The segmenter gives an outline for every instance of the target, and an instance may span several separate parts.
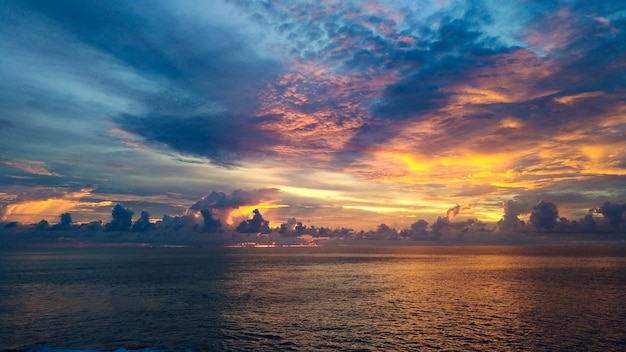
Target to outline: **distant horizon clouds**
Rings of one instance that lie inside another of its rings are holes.
[[[218,220],[237,223],[257,206],[274,226],[293,218],[321,226],[373,229],[383,223],[395,228],[410,228],[418,219],[499,222],[514,227],[530,218],[532,207],[542,200],[557,204],[559,216],[579,220],[595,207],[609,214],[626,201],[626,46],[626,5],[614,0],[497,3],[493,1],[276,1],[239,0],[210,2],[180,1],[25,1],[6,1],[0,10],[0,104],[0,202],[2,221],[33,223],[71,213],[74,222],[108,219],[115,203],[158,218],[164,215],[184,215],[200,201],[216,203],[245,195],[247,200],[223,209]]]

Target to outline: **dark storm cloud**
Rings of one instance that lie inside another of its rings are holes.
[[[260,129],[258,123],[268,119],[263,117],[253,119],[242,116],[230,116],[226,115],[214,116],[196,116],[184,118],[158,115],[151,115],[143,117],[125,115],[115,120],[124,130],[140,136],[150,142],[163,144],[174,150],[184,154],[209,158],[215,164],[222,166],[236,166],[244,158],[267,156],[271,154],[268,148],[276,143],[277,137],[270,131]]]

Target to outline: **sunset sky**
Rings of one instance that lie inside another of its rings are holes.
[[[186,214],[202,197],[218,191],[231,207],[221,219],[235,223],[257,207],[273,227],[290,218],[318,226],[370,229],[382,223],[401,228],[423,218],[430,222],[459,203],[458,219],[476,218],[485,222],[496,222],[503,216],[503,201],[514,200],[529,207],[543,199],[557,204],[560,215],[576,220],[606,201],[626,202],[626,3],[622,1],[449,1],[445,0],[297,1],[35,1],[22,0],[0,2],[0,220],[35,223],[44,218],[55,224],[62,212],[70,212],[74,221],[108,220],[116,203],[154,217]]]

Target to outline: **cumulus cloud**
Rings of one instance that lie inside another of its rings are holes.
[[[150,221],[150,214],[146,211],[142,211],[140,216],[135,222],[132,226],[132,230],[138,232],[144,232],[151,228],[152,224],[153,225]]]
[[[275,188],[264,188],[266,189],[261,189],[249,191],[239,189],[234,191],[229,194],[221,191],[214,191],[203,197],[191,206],[188,210],[195,211],[199,211],[202,209],[231,209],[238,208],[241,206],[257,204],[261,202],[273,199],[275,197],[279,190]]]
[[[279,232],[281,235],[285,235],[294,231],[298,225],[302,226],[302,222],[298,222],[296,218],[289,218],[286,223],[281,223],[280,227]]]
[[[537,230],[541,230],[550,231],[556,226],[559,215],[557,206],[553,203],[542,200],[532,207],[530,215],[530,222]]]
[[[620,224],[626,220],[625,216],[626,212],[626,203],[623,204],[615,203],[608,201],[601,206],[592,210],[603,215],[604,218],[608,220],[610,224],[613,228],[618,229]]]
[[[252,219],[242,221],[237,227],[236,230],[237,232],[246,233],[260,233],[267,234],[272,232],[269,226],[269,221],[265,220],[262,215],[258,209],[254,209],[252,213],[253,213]]]
[[[440,235],[442,231],[443,231],[449,227],[450,223],[450,221],[445,217],[438,216],[435,220],[433,224],[431,225],[431,229],[434,234]]]
[[[72,222],[72,218],[70,213],[64,213],[60,215],[60,224],[63,226],[69,226]]]
[[[203,210],[210,210],[211,218],[216,217],[222,224],[231,222],[230,216],[233,210],[245,206],[253,206],[265,202],[271,201],[276,199],[279,190],[274,188],[265,188],[250,191],[238,189],[228,194],[222,191],[214,191],[204,196],[191,206],[187,211],[188,215],[198,214]]]
[[[527,204],[513,200],[506,200],[503,204],[504,213],[502,219],[498,223],[498,227],[502,230],[510,230],[519,228],[524,226],[524,222],[518,218],[521,215],[529,212],[530,208]]]
[[[107,223],[105,226],[105,231],[126,231],[130,229],[132,224],[132,217],[134,213],[132,210],[125,208],[121,205],[117,204],[112,210],[111,214],[112,218],[111,222]]]
[[[2,147],[10,146],[11,159],[0,159],[3,184],[31,181],[32,186],[76,181],[62,175],[104,180],[108,189],[120,189],[125,177],[110,177],[122,170],[156,189],[171,181],[172,171],[158,174],[138,161],[152,159],[157,166],[183,174],[170,160],[157,162],[152,149],[167,153],[191,155],[224,167],[221,176],[236,167],[263,164],[303,165],[342,171],[401,189],[417,190],[449,204],[452,194],[473,200],[489,198],[493,211],[503,199],[521,199],[522,193],[549,194],[551,189],[590,189],[580,196],[585,209],[598,204],[597,189],[619,198],[623,191],[626,144],[623,139],[625,26],[622,4],[615,1],[541,3],[532,4],[459,1],[411,3],[375,0],[364,5],[358,2],[293,0],[287,3],[256,0],[235,0],[207,5],[193,2],[117,3],[115,7],[89,1],[10,1],[0,9],[0,17],[7,20],[0,35],[1,69],[0,118]],[[39,202],[14,202],[3,209],[2,217],[74,211],[77,203],[61,197],[41,197]],[[505,207],[502,226],[517,227],[520,213]],[[128,132],[121,142],[99,131]],[[462,209],[454,208],[442,218],[450,222]],[[348,198],[355,190],[352,185],[340,185]],[[210,187],[241,187],[216,181]],[[229,207],[212,209],[212,216],[225,219],[218,213]],[[245,184],[258,181],[252,172]]]
[[[421,219],[411,224],[410,228],[401,230],[399,233],[399,236],[416,240],[423,240],[428,239],[428,221]]]
[[[212,210],[207,209],[203,209],[200,211],[203,218],[203,231],[206,232],[214,232],[218,230],[222,227],[221,221],[218,219],[214,219],[213,215]]]
[[[62,213],[59,217],[60,222],[56,224],[51,227],[50,226],[50,230],[66,230],[71,228],[72,222],[72,218],[70,213]],[[36,228],[43,229],[41,228],[46,228],[48,224],[47,221],[43,220],[36,225]]]

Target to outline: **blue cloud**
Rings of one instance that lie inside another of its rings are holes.
[[[140,117],[129,115],[123,115],[116,120],[123,129],[141,136],[150,142],[165,144],[170,148],[184,154],[205,157],[211,160],[214,164],[227,167],[238,165],[243,158],[247,159],[270,155],[267,147],[276,143],[276,137],[269,131],[259,129],[259,123],[272,117],[255,117],[227,115],[207,116],[177,117],[157,115],[151,115]]]

